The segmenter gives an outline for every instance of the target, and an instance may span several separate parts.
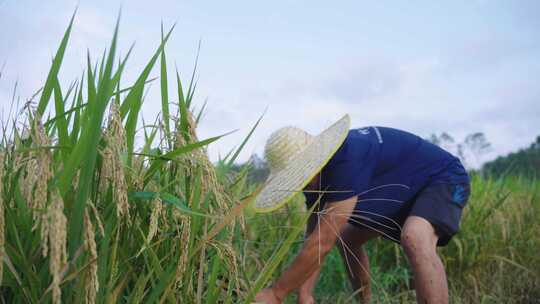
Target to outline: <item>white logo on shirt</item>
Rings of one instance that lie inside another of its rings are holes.
[[[358,128],[360,129],[355,130],[359,133],[363,135],[368,135],[370,133],[369,128]]]
[[[370,133],[370,128],[372,128],[374,129],[379,143],[383,143],[383,140],[380,132],[378,128],[376,127],[367,127],[363,128],[359,128],[355,130],[360,134],[365,135],[369,135]]]

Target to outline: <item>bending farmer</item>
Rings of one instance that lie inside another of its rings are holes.
[[[306,238],[303,247],[293,262],[272,286],[259,292],[256,297],[257,302],[273,304],[282,302],[289,293],[297,290],[300,303],[314,303],[312,293],[325,255],[337,244],[346,263],[352,285],[360,300],[367,303],[371,297],[368,259],[361,246],[367,241],[379,236],[398,243],[403,247],[413,272],[418,303],[448,303],[448,290],[445,270],[436,250],[437,246],[445,246],[459,228],[460,217],[469,195],[469,176],[458,159],[443,149],[415,135],[400,130],[383,127],[369,127],[350,130],[350,119],[347,115],[317,136],[312,136],[298,128],[286,127],[278,130],[271,135],[265,147],[265,155],[270,167],[270,175],[264,187],[255,200],[255,209],[260,212],[270,212],[282,206],[299,191],[303,191],[308,208],[316,205],[308,223]]]

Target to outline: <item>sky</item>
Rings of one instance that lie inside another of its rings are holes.
[[[200,40],[201,46],[197,76],[198,82],[195,104],[199,108],[207,99],[208,105],[198,129],[200,139],[239,129],[208,147],[211,159],[216,160],[238,145],[258,118],[267,109],[261,124],[239,158],[245,160],[253,153],[263,154],[265,141],[274,130],[287,125],[298,126],[315,135],[347,113],[351,115],[352,127],[375,125],[399,128],[427,137],[434,133],[448,132],[459,141],[472,132],[484,132],[494,148],[481,159],[485,161],[528,146],[540,133],[540,2],[535,1],[385,1],[119,1],[0,0],[0,116],[7,116],[16,82],[18,96],[24,101],[43,85],[50,63],[72,14],[77,9],[72,35],[60,73],[61,81],[65,86],[80,76],[85,67],[87,50],[97,58],[109,44],[120,7],[120,53],[125,54],[131,44],[136,43],[122,83],[129,84],[138,75],[159,44],[161,21],[166,28],[177,24],[166,48],[172,78],[176,64],[185,82],[189,80]],[[160,111],[159,84],[149,87],[142,113],[146,121],[152,121]],[[157,68],[152,75],[160,75]]]

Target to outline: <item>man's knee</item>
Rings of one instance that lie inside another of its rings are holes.
[[[436,251],[436,245],[438,238],[432,225],[426,220],[422,218],[414,216],[410,216],[407,220],[403,228],[401,235],[401,243],[407,255],[416,254],[428,254]]]

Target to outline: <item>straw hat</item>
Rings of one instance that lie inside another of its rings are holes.
[[[254,208],[256,212],[269,212],[280,208],[305,187],[318,172],[325,166],[341,145],[347,136],[350,125],[349,114],[345,116],[317,136],[313,136],[296,127],[284,127],[272,133],[265,146],[265,154],[270,170],[270,174],[265,184],[255,199]]]

